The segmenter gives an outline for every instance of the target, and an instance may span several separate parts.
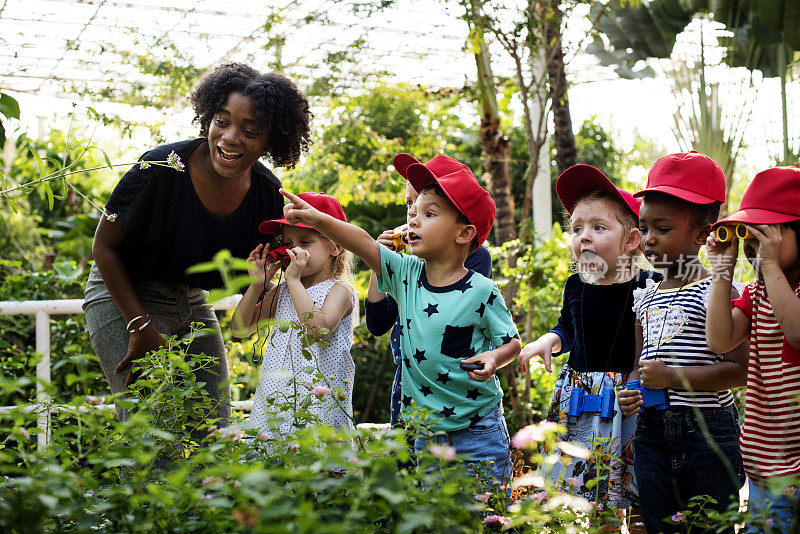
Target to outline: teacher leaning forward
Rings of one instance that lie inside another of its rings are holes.
[[[206,416],[227,419],[231,414],[226,351],[217,318],[206,302],[206,290],[223,285],[218,273],[185,274],[188,267],[211,260],[217,251],[226,248],[236,257],[246,257],[260,241],[257,222],[283,216],[279,180],[258,159],[266,157],[276,166],[292,167],[309,145],[311,115],[307,99],[289,79],[277,73],[262,74],[243,64],[226,64],[203,76],[190,96],[202,137],[158,147],[142,155],[140,162],[172,160],[173,167],[138,163],[123,176],[108,200],[105,213],[97,228],[93,245],[94,263],[86,286],[84,308],[91,341],[113,393],[121,392],[132,381],[131,363],[164,344],[163,336],[185,336],[193,322],[204,323],[214,334],[195,338],[189,346],[189,353],[211,355],[217,363],[210,369],[196,372],[218,410]]]

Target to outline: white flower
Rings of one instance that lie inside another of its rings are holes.
[[[144,161],[139,164],[139,168],[143,170],[148,169],[152,166],[151,165],[149,162]]]
[[[118,216],[117,214],[113,213],[105,213],[105,216],[108,221],[113,223],[114,222],[117,220]]]
[[[568,442],[561,441],[557,443],[557,447],[565,454],[572,457],[586,459],[590,458],[591,454],[590,450],[584,447]]]

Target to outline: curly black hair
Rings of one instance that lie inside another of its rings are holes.
[[[268,158],[275,167],[293,168],[298,161],[302,153],[307,152],[310,144],[310,121],[313,115],[310,111],[307,98],[290,79],[281,74],[275,73],[262,74],[247,65],[236,63],[228,63],[220,66],[203,76],[191,93],[190,101],[195,113],[193,121],[200,124],[200,137],[207,137],[210,123],[214,116],[226,103],[230,93],[237,92],[252,98],[258,121],[268,134],[268,142],[263,156]]]

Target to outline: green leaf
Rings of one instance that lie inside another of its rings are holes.
[[[0,123],[0,147],[1,149],[4,145],[6,140],[5,129],[1,121]]]
[[[40,494],[36,497],[38,497],[39,501],[48,508],[53,508],[57,506],[58,502],[56,498],[51,495],[44,494]],[[4,96],[6,95],[1,95]]]
[[[209,272],[217,270],[218,266],[216,262],[206,262],[202,263],[193,265],[186,269],[186,274],[193,274],[200,273]]]
[[[49,183],[50,182],[45,182],[44,187],[47,198],[49,209],[52,210],[54,206],[54,195],[51,187]]]
[[[110,158],[104,149],[97,147],[102,153],[106,163],[109,168],[113,168],[113,166]]]
[[[41,157],[36,150],[33,145],[28,145],[30,151],[34,157],[38,167],[40,175],[44,175],[44,164]]]
[[[4,115],[9,118],[19,119],[19,114],[20,114],[18,102],[14,98],[9,95],[4,93],[0,93],[0,112]]]

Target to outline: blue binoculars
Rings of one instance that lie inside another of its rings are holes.
[[[626,387],[627,390],[636,390],[640,391],[644,402],[644,407],[649,408],[651,407],[657,410],[664,410],[669,407],[669,403],[665,389],[653,389],[641,387],[639,379],[633,381],[628,381]]]
[[[603,389],[600,394],[588,394],[580,388],[572,388],[570,396],[570,401],[568,415],[574,417],[578,417],[585,412],[599,413],[600,417],[607,418],[613,417],[614,411],[614,403],[615,397],[613,389]]]

